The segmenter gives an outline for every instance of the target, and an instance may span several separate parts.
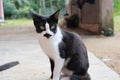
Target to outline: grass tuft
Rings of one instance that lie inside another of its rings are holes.
[[[114,19],[114,27],[115,31],[120,31],[120,16],[115,16]]]
[[[32,25],[33,23],[31,19],[11,19],[13,20],[9,19],[11,20],[5,20],[4,23],[0,23],[0,27],[16,27],[21,26]]]

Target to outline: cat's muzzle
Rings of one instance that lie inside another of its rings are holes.
[[[47,38],[49,38],[53,35],[51,35],[47,33],[43,35]]]

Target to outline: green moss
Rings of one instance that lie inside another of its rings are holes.
[[[104,35],[107,36],[113,36],[114,34],[114,32],[112,28],[108,28],[108,29],[104,31]]]

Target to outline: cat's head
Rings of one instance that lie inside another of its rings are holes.
[[[55,35],[57,31],[57,27],[59,14],[60,10],[57,10],[56,12],[49,16],[43,16],[39,15],[32,11],[30,11],[30,13],[33,19],[34,25],[36,29],[36,32],[43,35],[44,37],[48,38]]]

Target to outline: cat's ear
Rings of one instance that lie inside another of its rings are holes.
[[[41,18],[40,17],[40,15],[36,14],[34,11],[30,10],[29,12],[31,16],[33,19],[34,20]]]
[[[56,22],[58,22],[59,15],[60,11],[60,9],[58,10],[49,17],[51,18]]]

